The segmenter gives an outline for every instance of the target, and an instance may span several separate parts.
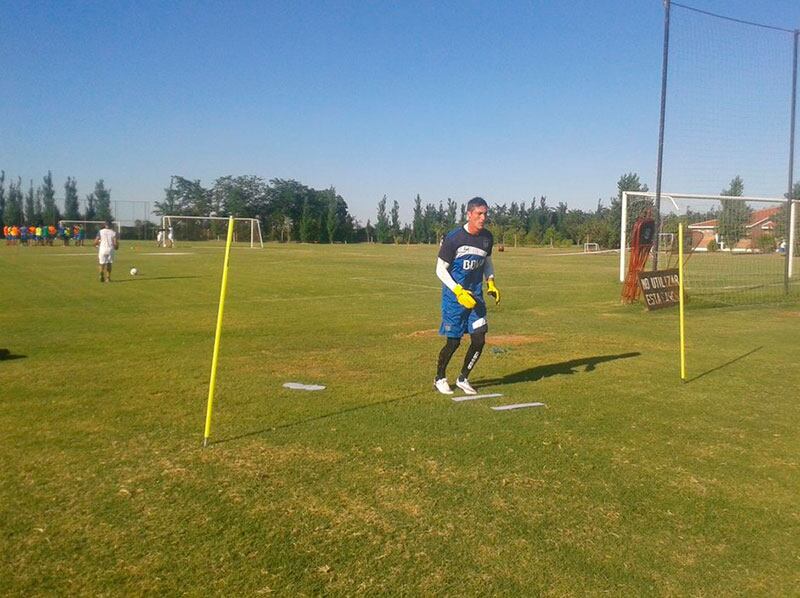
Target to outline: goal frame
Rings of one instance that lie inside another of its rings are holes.
[[[749,196],[732,196],[678,193],[669,193],[661,192],[661,198],[671,201],[677,212],[681,213],[681,209],[675,201],[677,199],[694,199],[718,201],[731,199],[757,203],[785,203],[790,202],[790,212],[789,235],[787,251],[788,267],[787,274],[788,278],[793,278],[793,267],[794,249],[796,241],[795,232],[797,227],[796,212],[800,200],[788,200],[784,198]],[[626,254],[627,246],[627,219],[628,197],[637,197],[656,198],[656,192],[626,191],[622,193],[621,207],[619,281],[625,283]]]
[[[260,221],[256,218],[233,217],[234,222],[250,222],[250,248],[255,248],[257,234],[257,242],[262,249],[263,247],[263,238],[261,230]],[[173,220],[190,220],[229,221],[229,217],[211,216],[196,216],[174,215],[162,215],[161,224],[162,229],[167,230]]]

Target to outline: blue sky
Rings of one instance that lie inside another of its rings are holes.
[[[492,202],[529,201],[534,195],[588,210],[615,193],[618,175],[634,170],[654,189],[657,144],[663,11],[661,0],[553,1],[530,2],[0,2],[0,82],[0,166],[8,175],[38,182],[51,169],[61,193],[66,176],[77,176],[81,196],[91,191],[95,179],[104,178],[115,200],[159,200],[173,173],[211,185],[217,176],[245,174],[295,179],[319,189],[334,185],[359,220],[374,219],[376,204],[384,194],[400,203],[402,219],[408,220],[416,193],[427,203],[482,195]],[[694,7],[790,28],[800,27],[800,1],[685,0]]]

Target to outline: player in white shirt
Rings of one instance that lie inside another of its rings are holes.
[[[114,250],[118,249],[118,240],[116,232],[111,227],[111,221],[107,220],[102,229],[98,232],[93,245],[98,248],[99,272],[101,282],[110,282]]]
[[[174,247],[174,244],[173,227],[169,225],[167,235],[168,245],[170,248]]]

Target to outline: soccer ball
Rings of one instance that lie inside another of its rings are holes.
[[[138,274],[138,270],[136,267],[132,267],[130,271],[131,276],[135,276]]]

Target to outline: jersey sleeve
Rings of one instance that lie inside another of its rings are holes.
[[[454,235],[448,234],[443,240],[439,250],[438,257],[452,266],[456,256],[456,245]]]

